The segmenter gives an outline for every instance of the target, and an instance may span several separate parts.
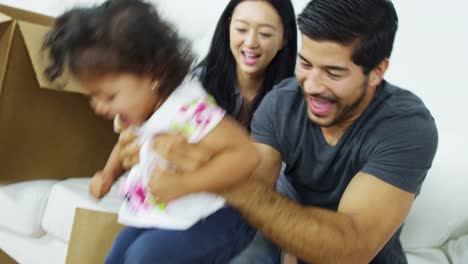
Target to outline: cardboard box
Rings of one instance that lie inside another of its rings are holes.
[[[41,52],[43,38],[53,21],[54,18],[6,6],[0,4],[0,184],[33,179],[60,179],[72,177],[91,177],[93,173],[102,168],[117,138],[113,132],[111,122],[103,120],[95,115],[89,105],[88,100],[76,82],[69,78],[64,78],[54,84],[48,82],[43,73],[46,66],[46,57]]]
[[[103,263],[116,237],[123,227],[123,226],[117,223],[117,214],[80,208],[75,209],[75,215],[67,253],[66,264],[80,264],[84,263],[91,264],[99,264]]]
[[[17,262],[15,261],[2,250],[0,248],[0,263],[5,264],[16,264]]]

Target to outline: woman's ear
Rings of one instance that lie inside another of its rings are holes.
[[[282,45],[280,50],[287,46],[288,42],[288,40],[286,36],[284,36]]]
[[[380,84],[381,80],[382,81],[387,70],[389,65],[389,59],[387,58],[385,58],[370,72],[369,77],[369,83],[370,85],[375,87]]]
[[[153,91],[157,89],[158,87],[159,89],[159,81],[157,80],[155,80],[153,85],[152,86],[151,90]]]

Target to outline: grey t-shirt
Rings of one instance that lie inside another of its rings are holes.
[[[285,174],[297,193],[303,204],[337,210],[342,195],[352,178],[360,171],[373,175],[386,182],[406,191],[418,194],[426,174],[432,163],[438,143],[437,131],[433,118],[421,100],[410,92],[392,85],[383,80],[369,106],[346,132],[335,146],[328,145],[319,127],[310,121],[307,114],[307,105],[296,78],[289,78],[282,82],[266,96],[255,113],[251,126],[253,136],[257,142],[269,145],[279,151],[286,165]],[[397,232],[371,263],[407,263],[399,241],[400,228]]]

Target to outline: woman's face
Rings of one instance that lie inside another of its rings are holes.
[[[133,74],[121,73],[119,74],[109,74],[97,77],[93,76],[79,76],[80,81],[86,90],[90,93],[91,99],[91,105],[96,114],[108,119],[113,119],[118,113],[123,127],[128,127],[132,125],[141,125],[154,111],[158,101],[156,93],[153,89],[155,81],[148,77],[144,77]]]
[[[237,70],[238,74],[242,74],[254,76],[262,75],[276,54],[284,45],[284,31],[281,19],[273,6],[266,1],[243,1],[237,5],[233,12],[230,23],[230,47],[237,64]]]

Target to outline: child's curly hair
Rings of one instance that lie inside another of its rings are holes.
[[[73,75],[85,74],[97,77],[104,74],[124,72],[141,75],[148,74],[159,80],[160,85],[158,91],[161,96],[168,96],[183,80],[189,71],[194,59],[189,44],[177,34],[176,30],[159,16],[153,5],[140,0],[109,0],[101,5],[87,8],[80,7],[69,10],[57,18],[51,31],[46,35],[43,46],[51,59],[51,63],[46,69],[45,73],[49,80],[53,81],[62,75],[64,68],[68,67]]]

